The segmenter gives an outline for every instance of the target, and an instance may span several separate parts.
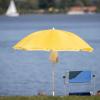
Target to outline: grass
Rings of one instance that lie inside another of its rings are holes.
[[[0,100],[100,100],[100,96],[54,96],[56,97],[50,96],[0,96]]]

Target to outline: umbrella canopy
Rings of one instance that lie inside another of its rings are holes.
[[[34,32],[23,39],[17,43],[14,47],[15,49],[28,50],[32,51],[33,50],[45,50],[60,51],[86,51],[90,52],[94,49],[92,47],[88,45],[85,41],[78,36],[71,32],[67,32],[62,30],[50,29],[48,30],[44,30],[36,32]]]
[[[51,60],[53,64],[52,71],[52,93],[54,97],[55,94],[55,65],[58,61],[58,55],[56,51],[85,51],[89,52],[93,51],[93,48],[90,46],[82,39],[78,36],[71,32],[67,32],[62,30],[58,30],[53,28],[54,29],[45,30],[34,32],[26,37],[20,41],[13,47],[14,49],[25,50],[30,50],[28,51],[36,50],[40,50],[51,51],[50,60]]]

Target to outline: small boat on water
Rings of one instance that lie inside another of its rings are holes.
[[[81,11],[70,11],[66,14],[71,15],[81,15],[85,14],[85,12]]]
[[[10,3],[10,4],[5,15],[8,16],[14,17],[19,16],[19,13],[17,11],[14,0],[11,0]]]
[[[77,6],[73,6],[75,7],[71,7],[67,13],[69,15],[81,15],[85,14],[83,7]]]

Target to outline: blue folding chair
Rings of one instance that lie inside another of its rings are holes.
[[[91,71],[69,71],[69,84],[73,84],[74,85],[73,83],[79,84],[79,83],[82,85],[85,83],[89,83],[89,87],[91,85],[92,73]],[[76,92],[72,92],[70,93],[69,91],[69,95],[91,95],[91,91],[87,91],[83,92],[85,91],[79,92],[77,92],[78,89],[76,91]],[[84,83],[82,84],[80,83]],[[88,89],[87,88],[87,90],[88,90]]]

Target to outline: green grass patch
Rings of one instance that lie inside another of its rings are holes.
[[[98,96],[53,96],[55,97],[51,96],[0,96],[0,100],[100,100],[100,97]]]

